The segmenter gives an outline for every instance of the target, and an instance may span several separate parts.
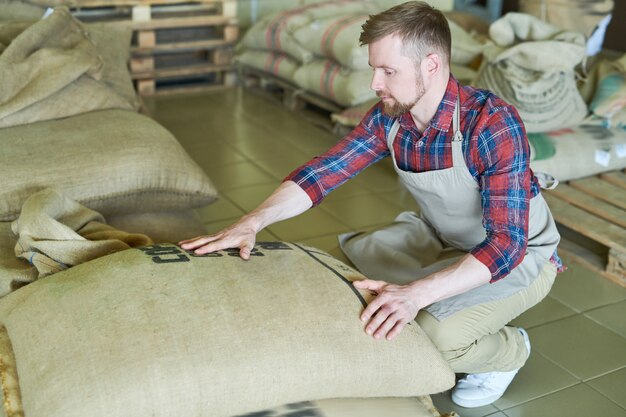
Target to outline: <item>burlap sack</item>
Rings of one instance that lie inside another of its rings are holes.
[[[14,250],[17,238],[13,233],[11,229],[11,222],[0,222],[0,298],[19,288],[27,284],[36,280],[38,276],[38,272],[36,268],[28,263],[16,257]]]
[[[413,322],[394,341],[376,340],[366,334],[358,316],[372,295],[359,293],[348,281],[364,277],[323,252],[297,245],[272,242],[258,244],[249,262],[239,259],[237,251],[227,251],[200,257],[193,256],[170,244],[128,250],[91,261],[30,284],[0,300],[0,322],[6,327],[8,342],[0,352],[0,360],[10,364],[12,352],[16,366],[4,366],[1,382],[19,380],[19,397],[23,409],[6,410],[30,417],[117,417],[224,416],[241,414],[289,403],[320,399],[426,395],[451,388],[455,376],[422,330]]]
[[[578,0],[574,1],[566,0],[519,0],[519,11],[525,13],[530,14],[560,28],[580,32],[589,37],[603,17],[610,13],[614,7],[614,0]]]
[[[217,192],[205,174],[168,131],[151,119],[131,111],[117,110],[106,110],[87,113],[69,118],[7,128],[0,130],[0,176],[2,183],[0,190],[0,221],[11,221],[16,219],[24,202],[32,193],[48,187],[57,187],[69,197],[107,217],[111,215],[147,211],[159,212],[194,208],[209,204],[217,198]]]
[[[429,396],[414,398],[387,398],[353,399],[333,399],[301,402],[243,415],[236,417],[384,417],[443,417],[434,406]],[[455,413],[446,417],[459,416]]]
[[[307,63],[315,59],[315,55],[309,48],[309,41],[302,43],[298,42],[293,36],[296,30],[308,24],[328,18],[361,13],[374,13],[378,11],[378,7],[372,2],[360,0],[338,0],[334,1],[323,1],[285,10],[263,18],[248,30],[241,41],[240,46],[253,49],[266,49],[286,53],[301,62]]]
[[[368,18],[367,14],[358,13],[312,21],[308,24],[294,31],[293,36],[296,41],[318,56],[328,58],[337,61],[343,66],[352,70],[364,70],[369,69],[367,47],[358,45],[362,26]]]
[[[313,92],[329,99],[343,106],[353,106],[359,104],[376,97],[375,92],[369,88],[372,74],[371,70],[352,71],[339,65],[337,62],[326,59],[318,59],[308,64],[304,64],[295,72],[294,77],[297,85],[308,91]]]
[[[576,87],[574,68],[585,57],[585,40],[582,34],[564,31],[528,15],[517,13],[510,13],[490,25],[490,36],[493,42],[485,46],[483,62],[474,85],[490,90],[517,108],[528,132],[543,132],[575,125],[581,122],[587,114],[587,107]]]
[[[45,19],[32,23],[0,24],[0,121],[0,128],[64,117],[100,109],[136,109],[138,103],[130,101],[101,80],[104,64],[103,60],[83,25],[74,18],[66,8],[60,8]],[[126,41],[130,39],[127,34]]]
[[[38,20],[42,17],[45,11],[46,7],[29,3],[19,0],[0,0],[0,23],[13,22],[30,22]]]
[[[154,242],[146,235],[129,233],[115,228],[107,224],[101,214],[85,207],[68,198],[57,190],[49,188],[31,195],[24,203],[19,218],[12,223],[12,231],[18,238],[15,248],[15,256],[28,262],[38,270],[38,277],[42,278],[96,258],[133,247],[150,245]]]
[[[536,172],[548,172],[560,181],[572,180],[608,171],[626,168],[626,129],[618,128],[609,129],[601,126],[581,125],[574,127],[551,132],[529,134],[528,136],[531,147],[531,159],[530,166]]]
[[[107,223],[117,229],[131,233],[147,235],[156,242],[176,242],[208,231],[196,213],[191,210],[173,212],[146,212],[112,216],[106,218]],[[12,232],[11,227],[12,222],[0,222],[0,298],[37,279],[39,274],[36,268],[26,261],[17,258],[15,254],[15,248],[17,241],[17,236]]]
[[[261,70],[285,80],[292,82],[294,81],[294,74],[298,67],[299,63],[286,54],[282,53],[263,50],[246,50],[236,56],[236,62],[254,68]]]

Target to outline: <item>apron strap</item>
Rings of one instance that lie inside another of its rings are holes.
[[[393,124],[387,136],[387,144],[390,151],[393,156],[392,148],[393,150],[393,143],[398,133],[400,127],[400,123],[398,119],[395,119]]]
[[[453,133],[454,131],[453,141],[461,141],[463,140],[463,136],[461,132],[460,131],[460,103],[459,96],[457,96],[457,99],[455,105],[453,116]]]

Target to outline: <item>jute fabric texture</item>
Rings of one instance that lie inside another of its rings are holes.
[[[15,248],[15,256],[24,260],[33,265],[38,270],[39,279],[96,258],[133,247],[150,245],[154,242],[146,235],[128,233],[106,224],[104,217],[99,213],[89,209],[70,199],[55,189],[45,189],[30,196],[23,205],[19,218],[12,223],[12,231],[18,238]]]
[[[155,245],[137,249],[131,249],[93,260],[25,286],[0,300],[0,322],[6,327],[15,362],[24,417],[114,417],[231,416],[291,403],[328,398],[416,396],[448,390],[454,383],[454,373],[417,324],[412,323],[393,341],[376,340],[364,333],[364,324],[358,316],[373,295],[358,292],[348,281],[364,277],[323,252],[295,244],[259,242],[250,261],[242,261],[235,250],[197,257],[173,245]],[[0,358],[10,360],[5,346]]]
[[[0,192],[0,221],[11,221],[16,219],[25,200],[33,193],[49,187],[57,188],[70,198],[107,216],[116,214],[169,211],[199,207],[212,203],[217,197],[217,191],[207,176],[169,132],[150,118],[125,110],[104,110],[61,119],[7,128],[0,130],[0,177],[3,183]]]
[[[137,107],[133,97],[124,97],[108,84],[102,81],[105,63],[84,26],[74,18],[66,8],[58,8],[48,17],[33,23],[0,24],[0,123],[0,127],[6,127],[69,116],[99,109],[133,109]],[[129,32],[125,37],[126,44],[122,43],[118,48],[128,50]],[[106,65],[114,66],[116,60]]]
[[[492,41],[485,46],[483,62],[474,85],[490,90],[509,103],[515,106],[521,117],[528,132],[543,132],[575,125],[582,121],[587,113],[587,107],[579,93],[576,84],[574,69],[585,56],[585,39],[581,33],[565,31],[531,16],[518,13],[509,13],[490,26],[489,34]]]

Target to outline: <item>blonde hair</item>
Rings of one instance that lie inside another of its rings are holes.
[[[386,36],[394,34],[402,38],[403,54],[409,58],[413,58],[416,64],[420,63],[423,58],[432,53],[436,53],[441,56],[443,61],[448,65],[451,52],[451,37],[449,25],[443,13],[422,1],[410,1],[391,8],[376,15],[370,15],[369,19],[362,25],[362,32],[359,39],[361,45],[370,44]]]

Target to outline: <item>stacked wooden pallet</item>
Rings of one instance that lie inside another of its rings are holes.
[[[239,65],[239,77],[245,87],[251,91],[261,94],[266,97],[282,104],[290,110],[299,114],[316,125],[325,129],[341,134],[338,130],[341,127],[331,121],[331,114],[342,111],[343,107],[331,100],[314,93],[304,90],[295,84],[269,73],[249,66]]]
[[[232,63],[233,49],[238,37],[238,24],[236,16],[237,0],[75,0],[69,5],[76,17],[87,22],[104,22],[109,25],[128,26],[133,29],[133,45],[131,51],[130,70],[138,92],[142,95],[159,95],[195,91],[200,91],[234,85],[235,81],[235,73]]]
[[[572,181],[560,185],[555,189],[544,194],[563,237],[559,250],[590,267],[616,283],[626,287],[626,171],[615,171],[596,176]]]

